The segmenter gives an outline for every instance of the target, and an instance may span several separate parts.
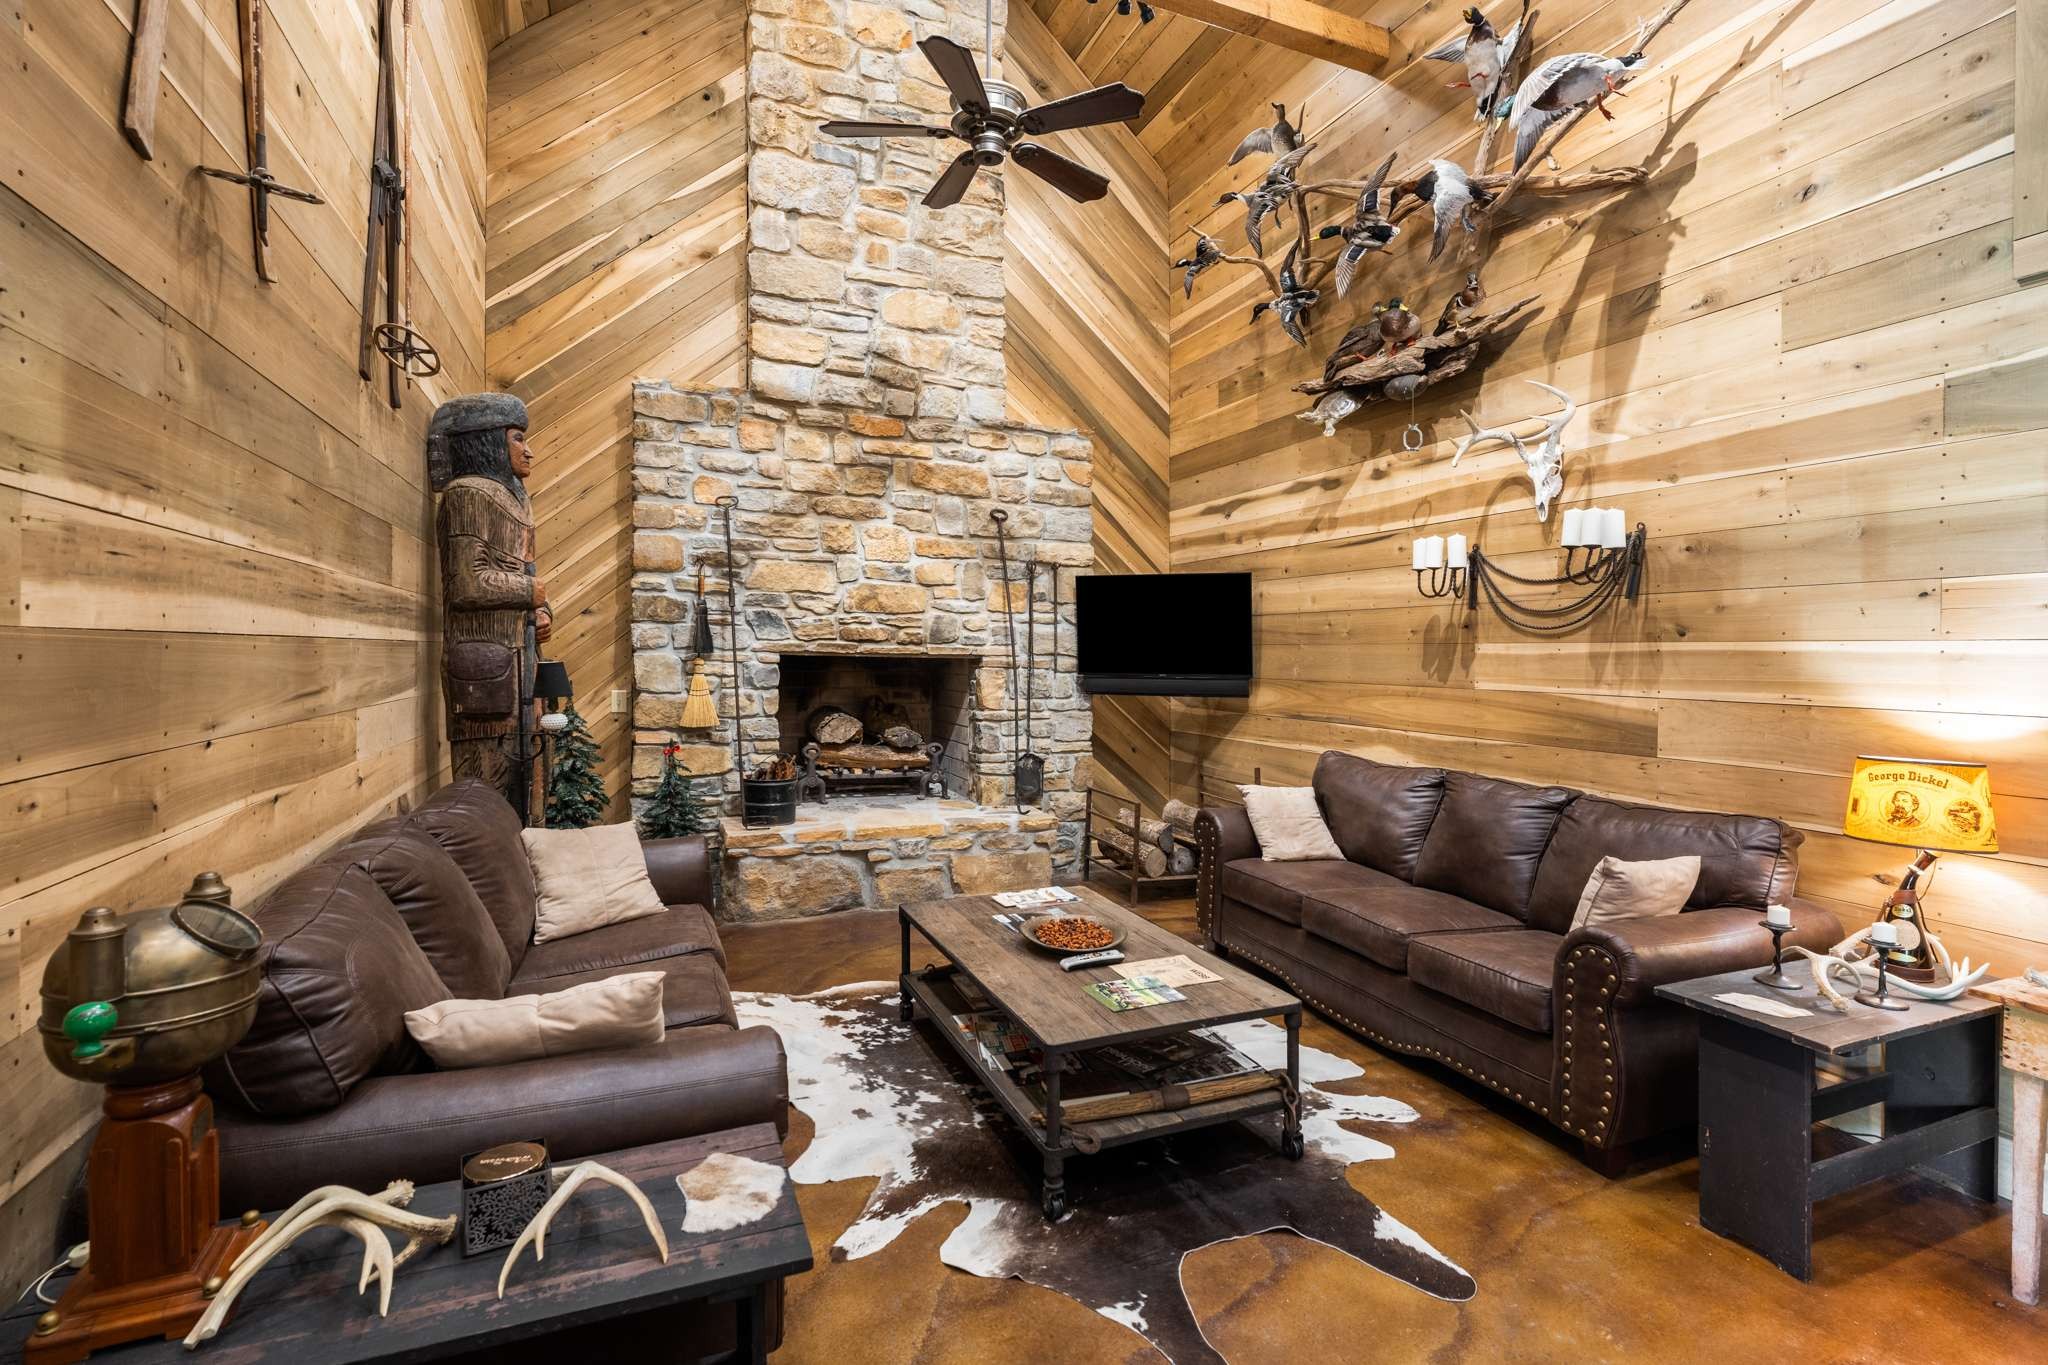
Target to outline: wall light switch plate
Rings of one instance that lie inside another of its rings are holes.
[[[630,703],[628,689],[612,689],[611,694],[611,714],[624,714],[628,712]]]

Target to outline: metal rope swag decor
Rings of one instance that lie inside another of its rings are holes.
[[[1629,531],[1620,508],[1573,508],[1565,512],[1562,538],[1566,571],[1557,577],[1532,577],[1516,574],[1485,558],[1476,543],[1468,548],[1464,535],[1426,537],[1412,542],[1412,564],[1419,592],[1426,598],[1463,597],[1467,609],[1476,609],[1482,595],[1498,616],[1516,629],[1531,633],[1560,634],[1577,628],[1620,599],[1633,602],[1638,596],[1646,559],[1646,526],[1639,522]],[[1574,600],[1546,607],[1513,600],[1500,580],[1546,589],[1572,585],[1586,586],[1587,591]],[[1586,562],[1574,568],[1575,554],[1584,548]]]

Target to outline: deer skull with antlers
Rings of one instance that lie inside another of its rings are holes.
[[[1481,429],[1467,411],[1460,414],[1470,429],[1470,435],[1458,439],[1451,463],[1452,467],[1475,445],[1483,441],[1493,441],[1511,447],[1524,462],[1532,488],[1535,508],[1540,523],[1546,521],[1551,503],[1562,491],[1562,432],[1577,410],[1574,401],[1561,390],[1539,381],[1526,381],[1553,395],[1564,404],[1563,411],[1542,420],[1541,432],[1525,436],[1512,431],[1512,424]]]

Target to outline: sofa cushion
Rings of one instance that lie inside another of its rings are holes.
[[[280,1117],[318,1113],[335,1107],[366,1076],[411,1070],[421,1059],[402,1017],[450,994],[390,901],[364,868],[354,862],[329,857],[285,880],[250,912],[264,933],[257,1013],[248,1034],[208,1071],[209,1090],[259,1114]]]
[[[1415,983],[1523,1028],[1546,1035],[1552,1031],[1552,994],[1556,957],[1564,936],[1530,928],[1433,935],[1416,940],[1410,949],[1408,973]]]
[[[1588,879],[1603,856],[1638,862],[1694,854],[1701,858],[1700,875],[1686,904],[1693,909],[1729,905],[1761,911],[1770,903],[1790,901],[1797,881],[1797,848],[1804,835],[1769,818],[1656,808],[1582,795],[1565,812],[1543,857],[1529,907],[1528,922],[1534,927],[1561,932],[1569,925]]]
[[[504,1065],[541,1058],[661,1043],[665,1032],[663,972],[650,970],[588,981],[553,992],[487,1000],[451,999],[406,1014],[407,1029],[440,1070]]]
[[[512,987],[521,990],[552,990],[549,978],[603,970],[618,971],[667,957],[701,952],[710,954],[722,968],[726,960],[710,915],[701,906],[669,906],[664,914],[614,924],[565,939],[534,945],[522,963]]]
[[[1345,858],[1409,882],[1413,880],[1416,862],[1444,795],[1446,773],[1441,769],[1392,766],[1332,750],[1320,756],[1312,780],[1328,826]]]
[[[496,999],[503,995],[512,971],[509,954],[481,900],[457,864],[434,839],[410,827],[406,820],[391,820],[368,827],[333,855],[360,864],[386,895],[451,995],[472,999]]]
[[[449,785],[429,798],[409,819],[412,827],[434,838],[464,872],[500,933],[515,973],[530,946],[535,920],[535,888],[517,814],[502,793],[480,780],[469,779]]]
[[[1521,927],[1515,918],[1448,894],[1416,887],[1384,874],[1374,874],[1382,880],[1372,886],[1303,896],[1301,924],[1309,933],[1346,948],[1392,970],[1406,971],[1412,939],[1436,933]]]
[[[1219,886],[1222,894],[1292,925],[1301,924],[1303,894],[1370,886],[1382,875],[1341,859],[1294,862],[1266,862],[1258,858],[1244,858],[1224,864]]]
[[[695,952],[654,959],[635,967],[633,971],[664,971],[663,998],[665,1025],[669,1030],[708,1025],[737,1027],[737,1018],[723,971],[711,953]],[[605,968],[535,981],[527,990],[554,992],[617,975],[616,969]],[[526,984],[515,981],[515,990]]]
[[[1541,858],[1560,817],[1577,793],[1563,787],[1539,787],[1460,772],[1447,773],[1445,796],[1421,850],[1413,879],[1417,885],[1449,893],[1525,921]]]

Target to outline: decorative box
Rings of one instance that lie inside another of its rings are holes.
[[[465,1157],[461,1165],[461,1223],[463,1255],[468,1256],[509,1246],[540,1211],[552,1192],[550,1169],[545,1144],[536,1140],[502,1144]]]

